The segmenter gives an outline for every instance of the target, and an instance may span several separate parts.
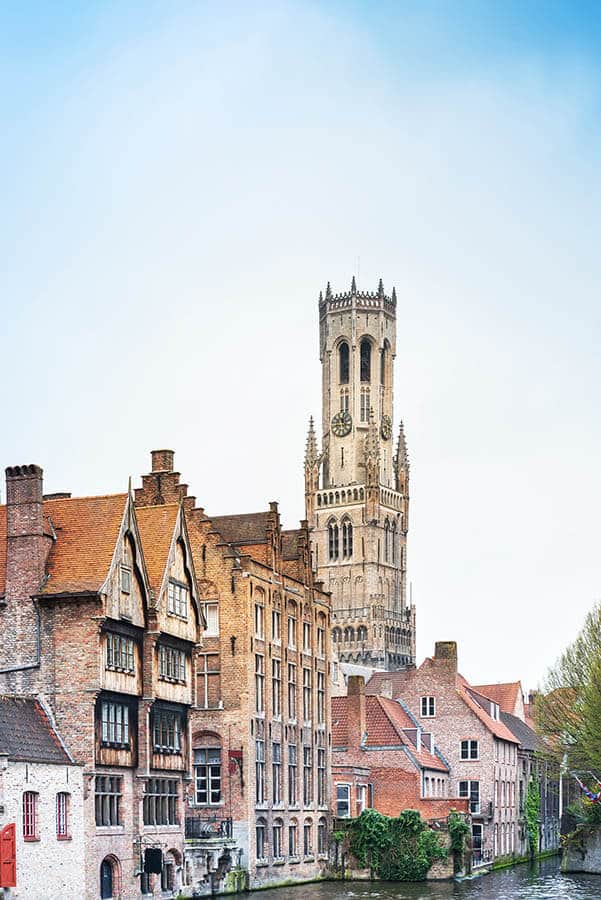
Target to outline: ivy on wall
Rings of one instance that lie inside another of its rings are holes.
[[[413,810],[405,810],[396,818],[387,817],[372,809],[366,809],[359,817],[348,824],[349,847],[361,868],[369,867],[373,877],[384,880],[399,881],[421,881],[425,879],[430,868],[436,860],[445,861],[449,853],[440,842],[438,835],[423,822],[418,812]]]
[[[531,779],[528,788],[524,808],[524,815],[530,856],[535,856],[539,851],[539,832],[540,810],[540,792],[538,783],[535,779]]]

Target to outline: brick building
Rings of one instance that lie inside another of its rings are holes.
[[[173,455],[169,450],[152,453],[152,472],[142,477],[142,488],[136,491],[136,504],[157,505],[182,497],[184,502],[200,601],[208,624],[198,659],[197,701],[190,715],[195,776],[188,793],[187,846],[197,888],[209,892],[232,884],[226,869],[247,872],[250,887],[318,877],[326,864],[330,801],[330,600],[315,580],[311,565],[307,522],[294,531],[282,531],[277,503],[258,513],[211,517],[193,504],[173,467]]]
[[[40,896],[39,889],[43,883],[44,897],[60,897],[66,900],[79,900],[84,879],[84,844],[83,777],[82,768],[74,764],[52,721],[48,710],[35,698],[13,695],[0,695],[0,893],[9,898]]]
[[[43,496],[42,471],[37,465],[6,469],[6,507],[0,508],[1,588],[0,629],[7,638],[0,649],[0,689],[45,697],[72,758],[84,767],[84,798],[86,878],[81,896],[131,898],[159,887],[155,877],[139,874],[146,848],[156,847],[164,853],[160,888],[169,896],[185,882],[183,866],[184,839],[181,821],[184,797],[190,776],[189,710],[196,700],[196,654],[201,635],[202,619],[185,517],[181,504],[136,509],[132,492],[113,496],[72,498],[68,495]]]
[[[446,818],[452,809],[468,813],[468,800],[452,797],[449,766],[435,744],[431,733],[425,730],[398,701],[380,696],[365,694],[364,678],[351,675],[348,680],[348,695],[332,697],[332,777],[336,816],[341,818],[358,816],[368,806],[386,815],[398,816],[403,809],[417,809],[425,820]]]
[[[396,292],[386,296],[381,279],[377,292],[358,291],[354,277],[349,292],[333,294],[329,286],[319,299],[320,355],[322,370],[322,438],[320,451],[311,419],[305,455],[305,485],[306,517],[310,525],[314,567],[332,597],[332,633],[339,661],[381,669],[396,669],[415,662],[415,611],[406,594],[406,542],[409,523],[409,464],[402,422],[395,449],[393,439],[393,378],[396,347]]]
[[[457,667],[457,645],[453,642],[438,642],[434,656],[425,660],[418,668],[395,673],[375,673],[366,688],[368,694],[382,694],[402,700],[417,721],[434,731],[436,743],[450,767],[453,794],[468,799],[472,818],[472,838],[475,866],[483,864],[497,857],[515,854],[517,846],[517,825],[518,739],[502,720],[499,704],[472,687],[459,673]]]

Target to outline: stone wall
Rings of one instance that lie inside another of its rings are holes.
[[[570,835],[565,842],[561,868],[564,873],[581,872],[595,874],[601,874],[601,826],[578,825],[575,832]]]

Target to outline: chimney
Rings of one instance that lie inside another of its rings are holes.
[[[457,644],[455,641],[442,641],[435,643],[435,652],[434,657],[435,663],[450,669],[456,673],[458,665]]]
[[[43,535],[43,471],[39,466],[31,464],[6,468],[7,538]]]
[[[173,472],[174,464],[174,450],[162,449],[164,450],[155,450],[151,451],[152,469],[152,473],[164,473]]]
[[[357,750],[363,745],[366,733],[366,712],[365,681],[363,676],[352,676],[348,676],[347,691],[348,735],[349,745],[349,749]]]

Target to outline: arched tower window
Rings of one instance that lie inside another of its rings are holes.
[[[349,347],[348,342],[344,341],[340,343],[338,350],[339,360],[339,384],[349,384]]]
[[[330,561],[334,561],[338,559],[339,555],[339,529],[337,524],[335,521],[331,521],[328,526],[328,541],[329,557]]]
[[[388,519],[386,519],[384,527],[384,533],[385,531],[384,540],[384,561],[387,562],[389,561],[389,553],[390,531],[390,527]]]
[[[361,422],[369,422],[370,406],[370,389],[367,387],[361,387],[360,404],[360,418]]]
[[[349,559],[352,557],[353,547],[353,527],[351,521],[347,519],[345,519],[342,524],[342,555],[344,559]]]
[[[381,354],[381,370],[380,377],[381,385],[385,386],[386,384],[390,346],[388,341],[386,338]]]
[[[371,349],[372,351],[371,342],[366,338],[362,338],[360,346],[360,381],[369,383],[371,380]]]
[[[349,388],[342,388],[340,392],[340,410],[343,412],[349,412]]]
[[[392,557],[392,562],[395,563],[397,562],[397,550],[396,527],[396,522],[392,522],[391,535]]]

